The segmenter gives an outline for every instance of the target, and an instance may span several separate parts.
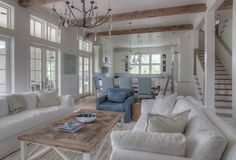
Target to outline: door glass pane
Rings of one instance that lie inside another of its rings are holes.
[[[56,56],[55,51],[51,50],[46,50],[46,89],[49,90],[56,89],[56,84],[55,86],[56,82]]]
[[[6,71],[4,70],[0,70],[0,84],[3,84],[1,85],[6,84]]]
[[[7,93],[6,92],[6,85],[1,85],[0,83],[0,95],[3,94]]]
[[[7,67],[6,52],[6,41],[4,41],[0,40],[0,94],[5,94],[7,91],[7,73],[6,71]]]
[[[31,47],[30,48],[30,52],[31,50],[30,56],[31,54],[31,58],[30,63],[31,61],[30,67],[31,65],[30,70],[31,77],[30,75],[31,81],[30,79],[31,83],[31,90],[34,91],[41,89],[42,88],[41,84],[42,86],[42,60],[41,55],[42,50],[41,48]]]
[[[5,55],[1,55],[0,53],[0,69],[6,69],[6,56]]]

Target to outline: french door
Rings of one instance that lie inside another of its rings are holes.
[[[1,37],[0,38],[0,95],[1,95],[12,92],[11,91],[10,88],[10,61],[9,44],[9,40],[7,38]]]
[[[89,57],[83,56],[79,56],[79,60],[78,58],[79,64],[79,75],[78,73],[79,79],[78,77],[79,81],[79,94],[80,96],[84,96],[89,95],[90,91],[90,61]]]
[[[30,61],[31,65],[30,70],[30,87],[31,91],[42,90],[52,90],[57,89],[57,50],[55,49],[45,47],[35,46],[31,46],[30,49]]]

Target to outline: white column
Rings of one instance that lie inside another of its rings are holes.
[[[236,0],[233,0],[233,19],[232,36],[232,45],[233,43],[232,48],[232,107],[233,123],[236,127]]]
[[[199,30],[198,29],[194,29],[192,32],[192,37],[193,45],[193,49],[199,49]]]
[[[209,12],[206,12],[205,17],[205,70],[205,107],[206,107],[214,111],[215,111],[215,12],[213,11]]]

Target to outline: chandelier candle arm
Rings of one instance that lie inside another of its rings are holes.
[[[110,7],[109,7],[105,16],[100,16],[102,17],[95,16],[95,12],[98,8],[95,2],[96,1],[91,0],[90,2],[90,6],[88,10],[86,8],[86,0],[81,0],[82,7],[82,11],[79,7],[77,7],[72,3],[71,3],[67,0],[66,0],[65,5],[66,3],[66,9],[64,13],[64,16],[59,14],[54,4],[52,9],[53,13],[57,16],[60,22],[60,24],[64,25],[66,27],[70,26],[79,27],[85,29],[89,29],[94,28],[100,26],[105,23],[109,21],[109,23],[111,23],[109,20],[111,15],[109,15],[112,10]],[[79,12],[79,15],[78,16],[75,12],[76,10],[78,14]],[[81,14],[82,18],[77,17]],[[74,20],[71,19],[71,14],[72,16]],[[69,14],[69,18],[68,16]]]

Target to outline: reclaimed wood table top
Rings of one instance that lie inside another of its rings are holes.
[[[88,153],[94,150],[104,137],[105,138],[106,136],[117,123],[120,120],[124,117],[124,113],[120,112],[112,112],[95,110],[85,109],[80,110],[76,111],[69,115],[63,118],[57,119],[34,130],[26,133],[18,137],[19,140],[24,141],[31,143],[35,143],[63,149],[68,150],[79,152]],[[84,124],[83,128],[75,133],[69,133],[60,131],[57,129],[58,125],[63,124],[68,121],[75,120],[75,116],[80,113],[97,113],[97,118],[95,122]]]

